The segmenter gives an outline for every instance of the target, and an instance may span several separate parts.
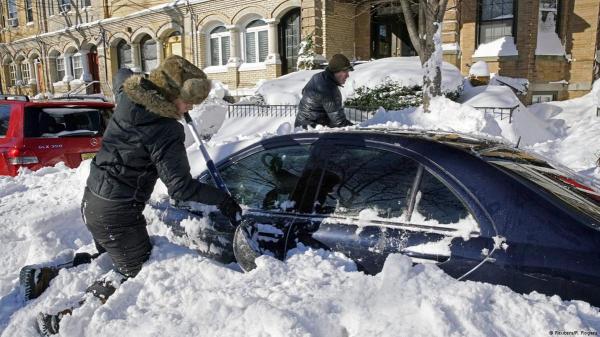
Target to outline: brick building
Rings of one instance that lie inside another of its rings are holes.
[[[270,1],[196,0],[169,2],[162,0],[142,0],[135,2],[124,0],[6,0],[0,8],[0,50],[2,93],[34,94],[42,92],[62,93],[75,90],[110,93],[112,76],[120,67],[129,67],[146,73],[168,55],[177,54],[184,56],[205,70],[209,77],[222,81],[232,89],[253,87],[259,79],[270,79],[296,70],[299,42],[309,34],[313,36],[316,53],[326,59],[339,52],[357,60],[395,56],[415,56],[399,4],[392,1],[275,0]],[[491,71],[503,76],[529,80],[529,93],[521,98],[526,102],[577,97],[588,92],[594,79],[598,76],[598,54],[600,2],[596,0],[450,0],[443,25],[444,58],[468,74],[470,65],[479,60],[488,61]]]

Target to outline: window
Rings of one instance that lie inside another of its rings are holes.
[[[88,136],[101,134],[103,130],[102,111],[97,109],[87,108],[68,108],[70,107],[52,108],[29,107],[25,109],[24,131],[25,137],[46,137],[69,136]]]
[[[57,82],[60,81],[64,78],[65,74],[64,58],[60,55],[56,57],[56,72]]]
[[[18,18],[18,11],[16,3],[17,0],[8,0],[8,11],[9,25],[12,27],[16,27],[19,25]]]
[[[54,7],[55,3],[53,0],[51,0],[47,2],[48,14],[50,16],[54,15],[55,11]]]
[[[559,24],[559,17],[558,13],[559,7],[559,0],[540,0],[540,29],[543,31],[550,31],[558,33]]]
[[[148,35],[142,39],[140,43],[141,51],[142,71],[149,72],[158,66],[156,41],[152,39]]]
[[[81,7],[90,7],[91,5],[91,0],[81,0]]]
[[[268,53],[268,37],[267,24],[261,20],[254,20],[246,26],[245,39],[245,61],[248,63],[264,62]]]
[[[132,57],[131,50],[131,46],[127,44],[124,40],[122,40],[118,43],[117,47],[117,51],[118,65],[119,69],[124,68],[129,68],[133,67]]]
[[[506,36],[513,36],[514,11],[513,0],[479,0],[480,9],[479,18],[479,44],[487,43]]]
[[[210,66],[222,66],[227,64],[230,56],[230,35],[224,26],[219,26],[212,30],[209,37],[210,39]]]
[[[58,0],[58,5],[60,14],[61,13],[65,13],[70,11],[71,9],[71,7],[70,0]]]
[[[10,113],[11,108],[7,105],[0,105],[0,137],[2,137],[6,136],[8,129],[9,125]]]
[[[532,104],[537,103],[542,103],[547,102],[554,101],[555,94],[551,93],[533,93],[532,96]]]
[[[377,213],[377,217],[386,218],[398,217],[403,216],[407,208],[411,190],[418,170],[418,164],[408,158],[385,151],[365,148],[344,148],[338,147],[333,151],[322,175],[319,179],[321,187],[316,201],[318,206],[316,210],[319,213],[333,213],[345,216],[358,216],[361,211],[369,209]]]
[[[23,85],[27,85],[29,82],[31,78],[30,69],[29,64],[25,60],[20,64],[21,70],[21,77],[23,84]]]
[[[83,73],[82,57],[80,54],[76,54],[71,57],[72,64],[73,76],[76,79],[80,79]]]
[[[319,179],[320,190],[317,194],[317,206],[315,210],[319,213],[332,213],[336,215],[382,220],[392,218],[396,221],[436,226],[447,224],[471,226],[476,223],[462,202],[439,180],[418,163],[407,157],[381,150],[368,148],[338,147],[328,156],[329,160]]]
[[[27,22],[33,22],[34,18],[33,17],[33,9],[32,0],[25,0],[26,19]]]
[[[16,86],[17,78],[17,70],[16,65],[15,63],[11,63],[9,66],[9,70],[10,84],[12,86]]]
[[[290,202],[292,193],[298,182],[309,157],[309,146],[295,146],[263,151],[242,159],[221,171],[222,177],[235,199],[242,204],[252,208],[263,209],[289,209],[294,208],[295,204]]]

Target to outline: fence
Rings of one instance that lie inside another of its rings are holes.
[[[298,111],[297,105],[262,105],[240,104],[233,104],[228,106],[228,118],[243,117],[268,117],[272,118],[289,117],[294,117]],[[359,123],[369,119],[373,116],[375,111],[373,110],[362,109],[358,107],[345,107],[344,110],[347,118],[352,122]]]
[[[493,115],[494,117],[499,116],[500,116],[500,120],[504,120],[502,119],[507,118],[509,119],[509,123],[512,123],[512,119],[514,111],[519,107],[518,105],[510,108],[484,107],[476,107],[476,109],[485,113],[489,113]]]

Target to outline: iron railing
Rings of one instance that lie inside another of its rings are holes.
[[[485,113],[489,113],[495,117],[499,116],[501,121],[505,118],[508,118],[510,124],[511,123],[512,123],[513,114],[515,110],[519,107],[517,104],[516,106],[509,108],[487,107],[476,107],[476,109]]]
[[[245,117],[268,117],[272,118],[285,117],[294,117],[298,111],[298,105],[263,105],[241,104],[233,104],[228,106],[228,118]],[[345,107],[344,111],[348,119],[353,122],[358,123],[362,122],[370,118],[374,115],[375,110],[367,110],[356,107]]]

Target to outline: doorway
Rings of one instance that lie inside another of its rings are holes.
[[[300,41],[300,8],[295,8],[290,11],[280,20],[279,27],[279,51],[282,63],[282,75],[288,74],[297,70],[298,53]]]
[[[372,27],[371,32],[371,56],[374,58],[397,57],[402,56],[416,56],[417,54],[411,41],[401,8],[398,4],[391,4],[384,7],[378,8],[373,15],[371,21]],[[415,23],[418,23],[418,17],[415,16]]]

